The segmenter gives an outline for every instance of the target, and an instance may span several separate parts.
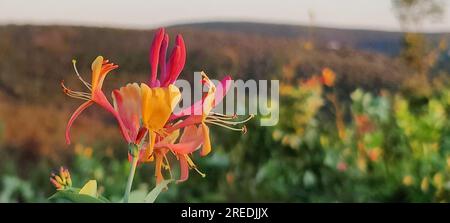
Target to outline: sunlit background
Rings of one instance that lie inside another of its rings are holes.
[[[0,0],[0,202],[45,202],[55,190],[49,181],[50,173],[63,165],[71,171],[74,184],[79,187],[89,179],[98,179],[99,193],[113,201],[121,200],[128,172],[127,145],[122,141],[113,119],[100,108],[90,108],[73,125],[71,146],[64,143],[64,133],[67,120],[80,102],[64,96],[60,87],[60,80],[77,89],[82,87],[74,73],[71,62],[75,57],[82,75],[89,75],[90,64],[97,55],[102,55],[121,66],[106,78],[105,91],[108,97],[111,91],[129,82],[145,82],[149,76],[148,51],[156,28],[165,26],[172,37],[179,32],[184,36],[187,47],[187,63],[180,78],[192,81],[194,71],[203,70],[215,79],[230,74],[234,79],[280,80],[280,123],[271,127],[260,127],[258,117],[248,124],[246,134],[211,127],[213,152],[206,157],[194,156],[199,169],[207,174],[204,179],[192,170],[188,182],[172,185],[158,198],[157,202],[250,202],[265,201],[288,202],[448,202],[450,198],[450,59],[448,40],[450,29],[449,2],[445,0],[327,0],[305,1],[292,0],[278,1],[237,0],[221,1],[202,0],[182,1],[55,1]],[[144,164],[138,167],[134,190],[147,191],[155,185],[153,166]],[[179,167],[175,165],[172,170],[177,177]]]

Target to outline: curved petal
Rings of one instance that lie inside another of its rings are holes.
[[[194,125],[190,125],[192,126],[187,126],[184,130],[182,135],[180,138],[180,142],[183,143],[194,141],[198,139],[199,138],[201,138],[203,133],[201,128]]]
[[[201,137],[200,139],[192,141],[181,143],[174,144],[170,144],[166,145],[166,147],[177,153],[182,154],[189,154],[199,149],[203,142],[203,140]]]
[[[191,115],[202,115],[203,108],[205,104],[205,98],[203,98],[192,105],[172,115],[169,120],[173,120],[180,117]],[[221,80],[219,85],[216,86],[216,89],[214,97],[214,106],[218,105],[223,99],[229,90],[231,86],[232,80],[230,76],[227,76]]]
[[[124,124],[119,114],[113,107],[105,96],[102,91],[95,91],[93,95],[93,101],[112,114],[115,118],[117,120],[120,131],[127,143],[131,143],[132,141]]]
[[[175,46],[169,58],[167,69],[168,76],[167,76],[166,80],[163,81],[162,86],[166,86],[172,83],[171,82],[171,81],[174,76],[177,76],[177,72],[179,71],[181,56],[181,50],[179,46]]]
[[[122,87],[118,90],[114,90],[112,94],[114,108],[119,114],[121,118],[131,140],[136,141],[137,137],[140,127],[140,121],[142,116],[141,113],[141,93],[139,85],[136,83],[132,84],[128,84],[124,87]]]
[[[183,182],[187,180],[189,176],[189,165],[186,159],[184,153],[183,155],[179,155],[178,157],[180,165],[180,179],[176,182],[179,183]]]
[[[205,156],[209,154],[211,150],[211,145],[210,141],[209,130],[208,126],[204,123],[202,123],[203,139],[203,146],[201,152],[200,150],[200,155],[203,156]]]
[[[111,71],[119,67],[113,63],[109,63],[109,61],[104,59],[102,56],[98,56],[93,62],[91,66],[92,72],[92,93],[101,90],[104,80],[107,74]]]
[[[200,124],[203,120],[202,116],[194,115],[192,115],[183,120],[184,121],[179,122],[176,124],[167,128],[166,127],[166,131],[170,132],[183,128],[187,126],[195,125],[196,124]]]
[[[186,61],[186,49],[184,41],[182,36],[177,34],[176,39],[176,44],[173,52],[172,53],[171,58],[173,55],[173,61],[170,61],[169,66],[169,71],[171,71],[167,74],[169,75],[165,81],[165,85],[172,84],[178,79],[178,77],[183,69]]]
[[[229,90],[231,86],[232,82],[231,76],[226,76],[221,80],[219,85],[216,86],[215,99],[215,105],[213,106],[216,106],[221,103],[223,99]]]
[[[160,79],[162,83],[163,82],[166,80],[167,76],[166,57],[169,42],[169,38],[168,34],[165,34],[162,44],[160,52],[159,64],[160,66],[160,76],[159,81]]]
[[[98,82],[101,71],[101,69],[104,59],[102,56],[98,56],[93,62],[91,65],[92,75],[91,74],[92,78],[91,82],[92,86],[92,89],[96,89]]]
[[[164,28],[159,28],[154,38],[150,49],[149,60],[151,67],[151,76],[149,86],[153,86],[157,78],[157,74],[159,58],[161,47],[162,42],[165,36],[165,32]]]
[[[156,142],[155,148],[168,148],[177,154],[188,154],[193,152],[197,150],[202,145],[203,141],[203,131],[201,127],[197,127],[194,125],[190,125],[185,128],[181,137],[178,143],[174,144],[179,135],[179,130],[174,131],[174,132],[157,143]]]
[[[69,144],[71,143],[70,136],[70,130],[72,125],[75,120],[81,113],[83,111],[95,102],[91,101],[93,100],[89,100],[84,103],[77,108],[70,118],[68,123],[66,129],[65,133],[66,143]]]
[[[180,46],[181,52],[181,61],[182,65],[180,69],[180,73],[184,67],[186,60],[186,48],[184,40],[182,36],[180,34],[176,36],[176,45]],[[177,77],[176,78],[172,81],[176,81]]]

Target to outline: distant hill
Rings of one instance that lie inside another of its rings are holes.
[[[190,27],[213,31],[222,31],[230,33],[238,33],[253,34],[268,37],[302,38],[304,39],[308,38],[312,35],[315,40],[316,41],[321,44],[328,45],[330,44],[344,46],[352,48],[377,52],[392,56],[398,55],[401,48],[401,38],[403,34],[401,32],[379,31],[351,29],[341,29],[321,27],[314,27],[311,35],[311,28],[307,26],[275,24],[241,22],[211,22],[207,23],[184,24],[173,26],[174,27]],[[439,36],[448,35],[444,33],[427,34],[433,40],[437,40]]]

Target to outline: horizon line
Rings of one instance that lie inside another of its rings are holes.
[[[285,21],[275,21],[251,20],[242,20],[218,19],[216,20],[196,20],[173,22],[164,24],[144,26],[146,25],[135,25],[112,23],[106,23],[88,24],[84,23],[67,21],[57,22],[34,22],[26,21],[22,22],[14,21],[0,21],[0,26],[64,26],[75,27],[98,28],[104,28],[128,30],[153,30],[162,27],[172,27],[193,25],[200,24],[227,23],[233,24],[242,23],[265,25],[297,26],[300,27],[310,27],[310,24],[300,23],[296,23]],[[317,28],[332,29],[354,31],[374,31],[378,32],[401,33],[406,33],[400,29],[384,27],[384,28],[369,26],[362,27],[362,26],[324,24],[316,24],[311,26]],[[423,30],[419,33],[430,34],[450,34],[450,30]]]

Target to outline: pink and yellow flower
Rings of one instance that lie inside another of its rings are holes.
[[[69,121],[66,133],[66,139],[70,143],[69,131],[73,122],[83,110],[94,103],[99,105],[111,113],[117,120],[122,134],[126,142],[138,150],[129,154],[132,159],[137,159],[141,162],[155,162],[155,176],[158,184],[163,180],[163,169],[171,171],[167,155],[172,154],[177,158],[180,164],[180,177],[178,182],[182,182],[188,179],[190,167],[204,176],[197,168],[189,155],[201,148],[200,155],[205,156],[211,151],[211,144],[208,124],[218,125],[232,130],[246,132],[245,126],[235,127],[249,121],[253,116],[241,121],[236,120],[237,116],[218,114],[211,111],[223,100],[231,84],[231,79],[228,75],[217,86],[208,78],[206,74],[202,72],[202,82],[208,89],[203,98],[192,105],[174,114],[174,109],[181,99],[180,90],[174,84],[184,67],[186,59],[186,48],[181,34],[176,36],[175,45],[169,57],[166,59],[169,42],[169,38],[164,29],[159,29],[156,34],[151,46],[149,56],[151,69],[149,83],[129,84],[112,92],[113,106],[108,101],[101,89],[106,73],[118,67],[99,56],[92,65],[92,83],[90,84],[84,81],[77,72],[78,77],[91,92],[87,93],[72,91],[63,85],[64,90],[69,96],[86,100],[86,102],[77,109]]]
[[[115,117],[118,122],[119,126],[123,136],[127,142],[131,142],[129,136],[126,132],[122,120],[119,116],[118,112],[115,110],[106,97],[102,90],[102,86],[107,74],[119,66],[111,63],[107,60],[105,60],[102,56],[98,56],[94,61],[91,66],[92,72],[92,79],[91,83],[86,82],[81,76],[78,72],[75,65],[76,61],[73,61],[74,66],[77,76],[89,91],[90,92],[86,92],[74,91],[66,87],[63,82],[61,82],[64,92],[68,96],[86,101],[81,105],[77,108],[70,118],[66,128],[66,143],[70,145],[70,130],[72,125],[75,120],[84,110],[90,106],[95,103],[99,105],[109,112]]]

